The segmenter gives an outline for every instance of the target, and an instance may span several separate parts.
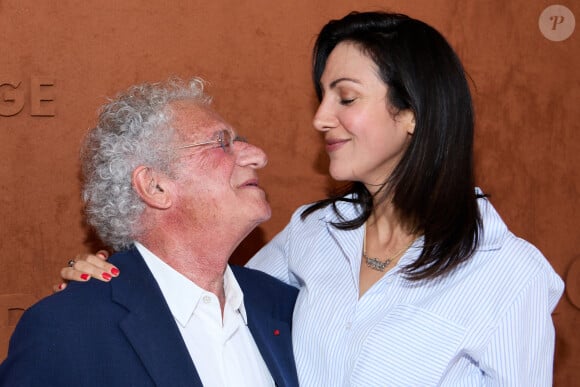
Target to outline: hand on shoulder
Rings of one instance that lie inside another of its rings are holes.
[[[78,254],[75,259],[71,259],[66,267],[62,268],[60,272],[60,276],[65,281],[52,287],[55,292],[64,290],[66,288],[68,281],[74,281],[85,282],[92,278],[107,282],[120,274],[119,269],[107,262],[109,254],[106,250],[101,250],[94,254]]]

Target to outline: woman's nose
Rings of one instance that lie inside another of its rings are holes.
[[[338,120],[326,102],[322,100],[313,119],[313,125],[316,130],[324,132],[329,130],[337,126]]]

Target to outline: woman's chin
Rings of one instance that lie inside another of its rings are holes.
[[[333,179],[334,180],[338,182],[343,182],[352,181],[356,180],[350,171],[347,173],[346,171],[339,169],[333,169],[332,166],[329,170],[329,174]]]

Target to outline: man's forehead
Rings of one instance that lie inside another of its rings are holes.
[[[193,139],[206,137],[225,127],[230,127],[223,118],[208,105],[201,105],[193,101],[176,101],[170,105],[171,109],[173,113],[172,118],[172,122],[174,127],[183,137]]]

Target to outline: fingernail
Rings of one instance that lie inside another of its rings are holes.
[[[117,276],[119,274],[119,270],[116,268],[112,268],[110,271],[112,275]]]
[[[106,280],[107,281],[108,281],[113,277],[108,273],[102,273],[102,278]]]
[[[80,278],[86,281],[87,280],[89,279],[89,275],[85,273],[84,273],[80,275]]]
[[[58,289],[61,290],[63,289],[64,283],[62,283],[58,285]]]

